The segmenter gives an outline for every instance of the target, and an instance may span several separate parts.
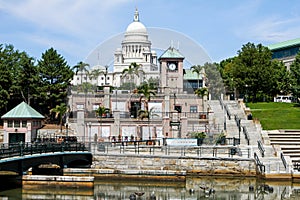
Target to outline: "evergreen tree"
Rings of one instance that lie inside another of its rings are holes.
[[[62,103],[66,102],[67,94],[67,90],[71,80],[73,77],[74,73],[63,57],[59,54],[52,47],[44,52],[41,59],[38,62],[38,68],[39,76],[41,83],[39,88],[40,98],[40,104],[42,109],[42,113],[49,114],[49,110]]]

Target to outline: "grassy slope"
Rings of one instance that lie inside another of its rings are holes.
[[[260,122],[264,130],[288,129],[300,129],[300,109],[299,104],[283,103],[278,103],[272,102],[270,103],[247,103],[247,108],[248,106],[251,110],[253,117],[259,119]]]

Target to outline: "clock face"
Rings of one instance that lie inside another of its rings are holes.
[[[174,63],[170,63],[168,66],[169,69],[172,70],[176,70],[176,64]]]

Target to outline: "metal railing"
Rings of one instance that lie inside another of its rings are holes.
[[[258,145],[258,148],[262,156],[263,158],[265,154],[265,150],[261,141],[259,140],[257,141]]]
[[[280,155],[280,156],[283,164],[286,170],[287,166],[287,162],[282,152]]]
[[[243,131],[245,138],[247,142],[247,145],[250,145],[250,139],[246,126],[243,126]]]
[[[147,155],[164,156],[168,155],[169,156],[178,156],[195,157],[199,158],[200,157],[213,157],[230,158],[234,157],[239,158],[250,158],[250,148],[241,148],[234,146],[229,145],[221,146],[223,145],[218,146],[212,145],[213,146],[208,145],[198,146],[170,146],[166,145],[160,146],[156,143],[147,144],[139,143],[115,143],[105,142],[103,143],[94,143],[90,146],[92,146],[91,152],[96,155],[98,154],[116,155],[120,154],[125,155],[140,155],[142,156]]]
[[[0,147],[0,159],[18,156],[30,155],[37,154],[48,153],[53,152],[51,153],[58,152],[73,151],[77,152],[84,151],[88,151],[88,150],[83,143],[19,143],[17,144],[2,144]]]
[[[264,174],[265,172],[265,166],[259,159],[259,158],[255,152],[254,155],[255,162],[261,174]]]

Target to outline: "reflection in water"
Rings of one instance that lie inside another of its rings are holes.
[[[71,188],[63,188],[59,187],[53,188],[45,188],[44,186],[39,188],[27,190],[21,188],[17,189],[7,190],[0,192],[0,200],[39,199],[71,199],[90,200],[94,199],[99,200],[123,200],[130,199],[153,200],[188,200],[209,199],[232,200],[238,200],[243,199],[247,200],[262,199],[268,199],[272,200],[277,199],[300,199],[300,184],[297,184],[289,182],[265,182],[252,178],[230,178],[208,177],[201,177],[194,178],[190,177],[184,182],[170,182],[132,181],[111,181],[97,180],[93,189]]]

